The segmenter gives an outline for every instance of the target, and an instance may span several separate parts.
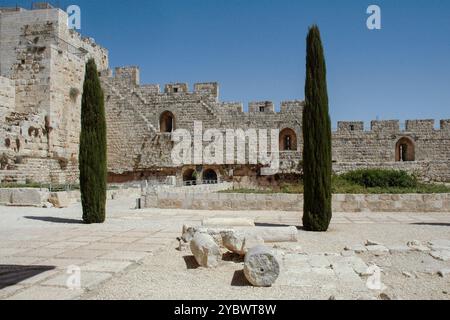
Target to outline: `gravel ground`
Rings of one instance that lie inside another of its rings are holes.
[[[380,257],[367,253],[358,255],[369,265],[374,263],[383,269],[381,281],[387,288],[382,291],[359,292],[337,280],[333,282],[323,282],[318,278],[316,285],[297,286],[293,285],[275,285],[270,288],[254,288],[248,285],[242,275],[242,263],[224,262],[216,269],[197,268],[189,252],[180,252],[174,249],[177,244],[174,240],[172,245],[141,262],[141,265],[121,276],[117,277],[82,297],[86,299],[250,299],[327,299],[331,297],[338,299],[450,299],[450,277],[443,278],[436,274],[437,269],[450,268],[450,262],[442,262],[431,257],[429,253],[415,252],[388,254]],[[294,246],[300,245],[304,253],[341,253],[346,246],[362,244],[368,239],[379,241],[384,245],[406,245],[407,241],[418,240],[426,242],[435,239],[450,239],[449,226],[443,225],[379,224],[353,224],[334,224],[328,233],[312,233],[299,231],[299,243]],[[293,245],[280,244],[282,249]],[[411,278],[404,276],[404,272],[411,274]],[[362,277],[363,283],[367,279]]]
[[[155,209],[133,210],[134,199],[108,200],[108,218],[105,224],[89,226],[79,224],[81,209],[79,204],[61,210],[55,209],[0,207],[0,258],[21,261],[25,264],[39,264],[32,256],[46,255],[41,257],[42,262],[48,260],[47,254],[60,255],[52,248],[43,249],[48,245],[58,248],[68,241],[82,241],[66,237],[85,237],[86,247],[92,249],[101,245],[115,259],[127,259],[111,244],[97,243],[96,237],[116,237],[119,241],[127,241],[119,246],[136,250],[149,246],[153,248],[148,256],[122,271],[113,274],[110,279],[81,293],[81,299],[259,299],[328,299],[332,297],[339,299],[449,299],[450,285],[450,274],[443,278],[437,274],[438,270],[450,269],[450,261],[445,262],[434,259],[428,252],[415,252],[399,253],[377,256],[373,253],[365,253],[358,255],[367,265],[375,264],[382,268],[381,281],[387,288],[377,291],[369,290],[365,284],[367,277],[361,277],[353,272],[348,279],[336,277],[338,271],[325,268],[308,270],[308,266],[301,261],[288,264],[289,268],[283,269],[279,279],[272,288],[254,288],[248,284],[242,272],[242,261],[235,261],[228,256],[216,269],[198,268],[189,251],[181,252],[176,250],[178,244],[175,238],[180,234],[183,223],[198,224],[205,217],[246,217],[254,219],[258,225],[301,225],[301,213],[287,212],[165,210]],[[299,242],[292,244],[279,244],[276,250],[311,256],[325,254],[333,255],[343,261],[342,254],[349,255],[343,248],[363,245],[369,239],[385,246],[404,246],[414,239],[425,244],[433,240],[450,240],[450,214],[390,213],[335,213],[328,233],[315,233],[299,230]],[[38,283],[31,286],[33,296],[50,289]],[[23,254],[21,247],[31,248],[38,240],[42,249]],[[127,244],[128,240],[122,236],[128,232],[137,237],[135,243]],[[63,289],[55,287],[51,293],[56,296]],[[9,295],[5,289],[0,291],[0,297]],[[9,287],[8,290],[24,290],[20,284],[20,288]],[[85,263],[89,264],[90,257],[84,257]]]
[[[443,278],[437,275],[437,270],[445,268],[450,268],[450,262],[443,263],[434,259],[427,253],[415,252],[409,253],[399,253],[391,255],[376,257],[367,254],[362,255],[364,260],[369,263],[374,263],[382,268],[382,282],[388,287],[383,293],[392,299],[411,300],[446,300],[450,299],[450,276]]]

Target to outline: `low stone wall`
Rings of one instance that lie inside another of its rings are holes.
[[[115,200],[129,198],[135,197],[136,199],[141,197],[141,189],[139,188],[125,188],[127,189],[107,190],[107,200]],[[81,196],[80,191],[76,190],[77,191],[71,191],[67,192],[68,197],[73,201],[71,202],[77,202],[81,201]]]
[[[56,207],[66,207],[80,201],[81,199],[80,191],[76,190],[72,191],[55,192],[51,192],[47,189],[43,188],[42,189],[36,188],[0,188],[0,205],[13,206],[24,206],[43,207],[49,205],[49,203]],[[125,188],[127,189],[107,190],[107,199],[110,200],[124,199],[133,197],[137,199],[141,197],[141,188]]]
[[[48,189],[26,188],[18,188],[10,189],[4,188],[6,189],[0,189],[0,205],[15,206],[28,206],[41,207],[45,205],[49,199],[50,193]]]
[[[167,193],[199,193],[197,194],[205,193],[209,194],[212,193],[216,193],[222,191],[230,190],[234,187],[232,182],[222,182],[215,184],[205,184],[190,186],[181,186],[177,187],[169,185],[161,185],[149,187],[147,188],[146,193],[162,193],[160,194]]]
[[[232,182],[223,182],[216,184],[205,184],[201,185],[177,187],[164,185],[149,187],[141,197],[141,203],[144,208],[158,207],[165,208],[182,208],[189,209],[193,204],[193,199],[208,199],[208,195],[214,198],[222,191],[230,190],[234,187]]]
[[[150,194],[143,197],[143,206],[149,208],[187,209],[208,210],[252,210],[301,211],[303,207],[303,194],[259,194],[207,193],[180,193],[160,192],[156,194]],[[450,194],[411,194],[393,195],[391,194],[369,195],[338,194],[333,196],[333,212],[450,212]]]

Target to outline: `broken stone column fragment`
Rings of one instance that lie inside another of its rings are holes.
[[[222,233],[222,240],[223,246],[232,252],[241,255],[245,255],[249,249],[258,245],[264,244],[264,240],[261,237],[253,235],[248,235],[241,231],[230,231]]]
[[[216,228],[198,227],[194,227],[186,225],[183,226],[183,227],[181,239],[185,242],[189,242],[193,239],[195,234],[198,233],[204,233],[210,235],[219,246],[219,247],[223,247],[222,239],[222,235],[223,233],[233,231],[232,229]]]
[[[198,264],[203,267],[209,268],[213,268],[217,266],[222,257],[222,255],[219,247],[212,237],[205,233],[196,233],[190,243],[190,247],[191,251],[195,258]]]
[[[264,240],[265,243],[284,242],[298,242],[298,231],[296,227],[292,226],[290,227],[260,227],[250,228],[245,230],[246,235],[251,236],[258,237]]]
[[[195,233],[206,233],[212,236],[221,247],[222,245],[222,236],[228,232],[238,231],[244,234],[247,238],[256,239],[262,239],[265,243],[286,242],[298,242],[298,232],[297,228],[293,226],[289,227],[236,227],[233,229],[221,227],[223,228],[192,227],[184,224],[182,232],[182,238],[185,242],[189,242],[193,237]]]
[[[246,255],[244,263],[244,273],[246,278],[253,286],[262,287],[269,287],[274,284],[278,277],[280,273],[280,265],[277,259],[273,253],[269,248],[262,246],[256,246],[249,250]]]

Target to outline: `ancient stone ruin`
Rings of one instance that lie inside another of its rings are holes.
[[[179,250],[184,252],[188,246],[198,265],[205,268],[216,268],[221,262],[224,256],[224,252],[228,251],[241,257],[245,257],[243,272],[248,282],[254,286],[259,287],[270,287],[275,283],[280,274],[280,265],[281,259],[274,250],[264,244],[289,242],[296,243],[298,240],[298,231],[296,227],[263,227],[255,226],[254,220],[235,218],[215,218],[202,220],[202,226],[194,227],[185,225],[183,227]]]
[[[250,187],[256,185],[275,185],[301,175],[302,141],[302,120],[303,102],[299,100],[282,102],[278,111],[272,101],[250,102],[247,113],[241,103],[220,101],[218,83],[196,83],[191,91],[186,83],[166,84],[162,90],[157,84],[140,84],[139,67],[120,67],[111,72],[108,62],[108,51],[89,38],[84,38],[67,27],[67,14],[59,9],[47,7],[37,10],[27,10],[20,8],[0,8],[0,181],[20,183],[28,182],[70,184],[78,182],[78,147],[82,88],[85,62],[91,57],[96,59],[105,93],[108,133],[109,182],[124,182],[142,180],[165,182],[169,176],[178,185],[191,185],[221,181],[232,182],[241,187]],[[402,169],[416,174],[426,181],[450,181],[450,120],[441,120],[439,129],[435,128],[434,120],[410,120],[402,130],[399,120],[387,121],[372,121],[370,130],[365,130],[363,122],[339,122],[337,130],[333,134],[333,168],[336,173],[362,168],[385,168]],[[247,164],[208,165],[201,163],[190,165],[175,165],[171,157],[173,145],[172,134],[175,129],[185,129],[192,132],[194,121],[202,121],[203,130],[214,128],[223,131],[230,129],[279,129],[280,170],[268,174],[263,165]]]

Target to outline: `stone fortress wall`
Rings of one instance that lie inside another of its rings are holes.
[[[170,132],[164,132],[162,116],[169,113],[173,119],[173,129],[187,129],[193,136],[194,121],[201,121],[204,131],[211,128],[218,129],[224,133],[228,129],[279,129],[292,128],[296,136],[301,136],[302,101],[296,101],[284,102],[280,112],[275,112],[274,105],[268,102],[257,102],[251,104],[252,112],[243,112],[243,105],[239,103],[225,103],[219,101],[219,87],[217,83],[195,83],[193,92],[188,90],[188,85],[183,83],[166,85],[161,93],[159,85],[139,85],[139,69],[135,67],[117,69],[113,77],[110,72],[102,77],[102,81],[105,92],[108,129],[108,142],[109,170],[112,176],[120,180],[121,175],[124,179],[139,179],[138,173],[155,177],[159,172],[161,176],[172,175],[182,176],[184,170],[191,170],[193,166],[182,168],[173,165],[171,157],[173,144]],[[243,176],[249,174],[248,166],[235,166],[231,167],[223,166],[209,166],[215,170],[219,176],[227,176],[229,171],[233,169],[233,175],[238,175],[240,170],[244,171]],[[290,152],[297,165],[300,159],[297,151]]]
[[[0,9],[0,182],[76,183],[78,175],[78,144],[80,129],[81,96],[85,62],[92,57],[96,60],[105,94],[108,135],[108,160],[109,178],[111,182],[123,182],[146,179],[162,183],[170,176],[176,176],[179,184],[196,171],[196,182],[201,183],[207,172],[212,173],[220,180],[231,181],[243,187],[255,184],[277,184],[301,172],[302,126],[303,101],[284,101],[277,112],[273,103],[266,101],[250,103],[246,113],[241,103],[220,101],[218,83],[196,83],[191,91],[186,83],[171,83],[162,88],[158,85],[140,84],[139,67],[121,67],[112,72],[108,64],[108,51],[95,43],[93,39],[85,38],[67,28],[67,14],[58,9],[25,10],[20,8]],[[425,180],[450,181],[450,120],[443,120],[439,129],[435,129],[433,120],[413,120],[406,123],[405,130],[401,130],[399,121],[373,121],[370,130],[364,130],[363,122],[339,122],[337,131],[333,132],[333,159],[335,172],[339,173],[358,168],[370,167],[403,169],[417,174]],[[173,146],[171,131],[181,128],[193,131],[194,121],[201,121],[204,129],[214,128],[223,131],[230,129],[279,129],[281,169],[279,174],[260,177],[265,169],[257,165],[205,165],[177,166],[172,163],[171,154]]]
[[[32,182],[75,183],[78,176],[78,144],[80,129],[81,95],[85,69],[85,62],[92,57],[96,60],[99,70],[108,69],[108,51],[99,46],[91,39],[82,37],[77,33],[67,28],[67,14],[62,10],[50,8],[27,10],[20,8],[0,8],[0,77],[0,115],[2,120],[0,131],[0,180],[4,182]]]
[[[14,81],[7,78],[3,77],[0,76],[0,116],[2,119],[8,114],[14,111],[15,107],[15,85]]]
[[[400,129],[400,121],[393,120],[389,121],[372,121],[370,130],[365,132],[363,122],[338,122],[338,130],[333,133],[333,151],[334,171],[339,173],[360,168],[375,168],[402,169],[416,174],[425,181],[450,182],[450,120],[441,120],[439,128],[435,129],[435,120],[407,120],[404,129]],[[407,151],[402,156],[402,148],[407,145]]]
[[[114,179],[138,179],[143,176],[155,178],[158,172],[162,175],[176,175],[179,181],[185,172],[193,167],[178,168],[171,163],[172,142],[170,133],[164,132],[162,118],[168,111],[173,118],[173,125],[176,129],[181,128],[192,131],[194,121],[202,121],[204,130],[211,128],[222,130],[238,128],[271,129],[280,129],[280,142],[281,173],[298,173],[297,169],[302,157],[302,114],[304,105],[302,101],[288,101],[281,104],[280,111],[276,112],[273,102],[253,102],[249,104],[248,112],[243,112],[243,105],[239,103],[225,103],[219,101],[219,88],[217,83],[194,84],[194,90],[189,92],[189,86],[184,83],[166,85],[162,93],[159,85],[139,85],[139,69],[135,67],[123,67],[117,69],[114,76],[111,71],[102,77],[105,90],[108,126],[109,158],[109,170]],[[381,168],[406,170],[428,181],[450,181],[450,120],[442,120],[439,129],[435,129],[434,120],[407,120],[404,131],[400,127],[400,120],[372,121],[370,130],[364,130],[364,122],[339,122],[337,130],[333,132],[333,165],[335,173],[341,173],[358,168]],[[245,166],[205,166],[195,169],[200,173],[209,167],[225,180],[233,179],[236,183],[243,179],[242,187],[256,181],[250,177],[257,177],[260,168]],[[287,130],[293,144],[289,150],[283,149],[284,137],[282,133]]]

